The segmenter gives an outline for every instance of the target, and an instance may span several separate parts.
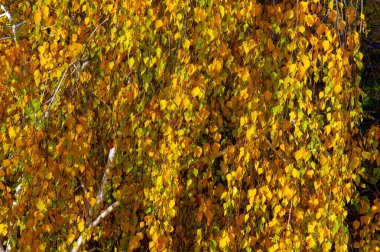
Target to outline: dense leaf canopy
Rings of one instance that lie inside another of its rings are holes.
[[[359,4],[342,1],[301,1],[289,0],[268,2],[219,0],[141,0],[39,0],[5,2],[1,9],[0,120],[0,248],[27,251],[97,249],[108,251],[116,250],[227,251],[327,250],[347,251],[351,246],[373,251],[379,248],[378,241],[380,198],[364,201],[355,191],[365,173],[364,164],[380,165],[378,151],[379,129],[371,128],[367,136],[360,135],[359,126],[362,115],[359,83],[363,57],[360,51],[360,33],[366,28]],[[346,221],[348,202],[357,206],[358,219]]]

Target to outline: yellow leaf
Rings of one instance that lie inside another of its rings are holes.
[[[46,179],[50,180],[52,177],[52,172],[48,172],[45,176]]]
[[[327,120],[330,121],[331,119],[331,113],[327,113]]]
[[[214,68],[218,74],[220,72],[223,66],[223,60],[221,59],[215,59],[213,63]]]
[[[305,19],[307,25],[309,26],[313,26],[315,22],[314,16],[309,14],[309,15],[306,16]]]
[[[304,55],[301,56],[301,59],[303,64],[306,69],[308,69],[310,65],[309,57],[308,56],[304,54]]]
[[[11,140],[14,140],[16,136],[16,132],[14,127],[12,126],[10,126],[8,130],[8,134]]]
[[[85,223],[83,219],[80,219],[78,223],[78,228],[81,233],[83,231],[85,227]]]
[[[90,198],[89,202],[92,207],[96,204],[97,201],[96,198],[92,197],[93,198]]]
[[[212,29],[208,29],[207,32],[207,33],[210,37],[211,42],[213,39],[214,41],[215,35],[214,37],[214,33]]]
[[[162,176],[158,176],[157,179],[156,184],[157,186],[161,186],[162,184]]]
[[[135,62],[134,58],[132,57],[128,59],[128,65],[131,69],[132,68]]]
[[[90,18],[88,17],[86,17],[84,21],[85,21],[85,25],[88,25],[90,22]]]
[[[329,50],[330,46],[330,44],[328,40],[324,40],[322,43],[322,45],[325,51]]]
[[[163,22],[159,19],[157,21],[156,19],[155,25],[155,29],[158,29],[162,27],[163,26]]]
[[[312,178],[312,177],[314,173],[314,171],[310,169],[306,172],[306,173],[308,177],[308,178]]]
[[[247,55],[248,54],[250,50],[249,43],[250,42],[244,41],[242,46],[243,46],[244,51]]]
[[[300,65],[298,69],[299,74],[301,78],[305,75],[306,69],[303,65]]]
[[[7,229],[7,227],[8,229],[7,224],[0,223],[0,235],[6,236],[7,232],[8,233]]]
[[[305,31],[305,27],[303,26],[299,26],[299,28],[298,28],[300,33],[302,33],[302,35]]]
[[[249,203],[252,204],[253,204],[253,202],[255,198],[256,192],[257,194],[257,190],[256,188],[254,189],[249,189],[248,191],[248,195]]]
[[[219,247],[222,249],[226,247],[229,241],[229,236],[225,234],[225,236],[221,239],[220,239],[219,243]]]
[[[225,8],[221,5],[220,4],[219,8],[222,19],[223,18],[225,14]]]
[[[174,99],[175,104],[178,106],[181,104],[182,99],[178,96],[177,95]]]
[[[308,236],[306,240],[307,240],[307,244],[309,249],[312,249],[316,244],[316,243],[313,237],[312,236]]]
[[[193,97],[198,96],[199,96],[200,91],[199,87],[196,87],[192,89],[191,93]]]
[[[70,244],[74,241],[75,237],[75,234],[70,232],[67,237],[68,243],[69,244]]]
[[[172,12],[172,11],[176,5],[176,3],[177,2],[173,1],[166,0],[165,2],[169,11]]]
[[[282,151],[285,151],[285,146],[286,145],[282,144],[281,143],[280,148]]]
[[[37,205],[37,209],[40,211],[43,211],[45,208],[46,207],[44,203],[41,199],[38,199]]]
[[[292,171],[292,175],[294,178],[298,178],[299,176],[299,172],[295,169],[293,167]]]
[[[308,226],[308,233],[314,233],[315,232],[314,229],[315,225],[312,224],[308,224],[307,228]]]
[[[261,167],[257,169],[257,171],[259,175],[263,174],[263,167],[262,169]]]
[[[250,77],[250,73],[248,69],[246,68],[244,68],[241,74],[241,77],[243,81],[248,81],[249,77]]]
[[[34,21],[36,25],[40,25],[41,21],[41,14],[40,10],[37,10],[34,14]]]
[[[183,108],[185,108],[185,110],[190,103],[190,100],[186,97],[182,102]]]
[[[38,48],[37,49],[40,54],[44,54],[45,50],[45,47],[43,46],[38,46]]]
[[[175,204],[175,202],[172,198],[172,200],[170,200],[169,204],[169,208],[173,208]]]
[[[297,65],[295,64],[291,64],[289,67],[289,72],[290,74],[294,74],[295,70],[297,69]]]
[[[85,166],[84,165],[80,165],[79,168],[80,172],[83,173],[85,169]]]
[[[331,130],[331,125],[326,125],[325,127],[325,131],[327,134],[328,136],[330,134]]]
[[[307,10],[308,8],[308,2],[306,1],[301,1],[300,4],[303,10]]]
[[[42,56],[44,55],[40,55],[40,62],[41,66],[45,66],[47,62],[46,58],[44,57]]]
[[[304,157],[304,151],[305,150],[301,149],[297,151],[296,150],[294,157],[295,155],[295,159],[297,160],[305,158]]]
[[[285,197],[286,195],[289,200],[294,194],[294,191],[290,188],[287,186],[286,185],[283,189],[283,194]]]
[[[167,101],[165,100],[161,100],[160,103],[160,109],[163,110],[165,109],[167,105]]]
[[[186,39],[183,45],[185,49],[189,49],[190,45],[190,41],[187,39]]]
[[[48,8],[45,4],[42,8],[43,17],[46,19],[48,18],[49,14],[49,6]]]
[[[281,205],[276,205],[274,208],[273,214],[275,218],[280,211],[281,211],[282,207]]]
[[[319,231],[319,235],[318,240],[319,244],[322,244],[324,240],[324,237],[325,233],[324,229],[320,229]]]
[[[227,174],[226,177],[226,178],[228,182],[231,181],[232,177],[231,174]]]
[[[254,126],[250,126],[247,131],[246,134],[247,138],[250,139],[255,136],[255,128]]]

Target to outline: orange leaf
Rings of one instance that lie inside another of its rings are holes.
[[[339,84],[334,85],[334,86],[333,90],[334,88],[334,93],[337,94],[341,92],[342,88],[343,87]]]
[[[156,19],[155,25],[155,29],[158,29],[162,27],[163,26],[163,22],[159,19],[157,21]]]

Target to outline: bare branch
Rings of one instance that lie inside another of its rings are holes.
[[[114,161],[116,152],[116,148],[114,147],[110,149],[106,166],[102,180],[102,181],[97,197],[95,205],[94,205],[93,209],[90,210],[90,216],[91,216],[95,213],[96,215],[96,212],[100,206],[104,199],[105,191],[105,189],[107,185],[110,178],[110,172],[114,165]]]
[[[120,201],[116,201],[100,214],[89,226],[91,228],[97,226],[100,222],[103,219],[109,215],[114,209],[120,205]],[[72,252],[76,252],[79,251],[80,248],[83,243],[83,232],[78,239],[76,243],[76,244],[72,250]]]
[[[96,27],[95,28],[92,32],[88,38],[86,43],[82,50],[82,56],[84,52],[87,47],[89,41],[97,30],[101,26],[108,21],[109,18],[107,18],[104,20]]]

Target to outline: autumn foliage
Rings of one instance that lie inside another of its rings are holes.
[[[263,2],[253,1],[183,0],[123,0],[41,0],[4,2],[3,11],[13,17],[2,16],[0,80],[0,248],[27,251],[61,251],[100,248],[105,251],[149,250],[156,251],[306,251],[345,251],[354,247],[369,251],[378,251],[380,199],[362,199],[355,190],[365,176],[365,164],[380,165],[379,146],[380,131],[373,127],[365,137],[358,131],[362,113],[360,101],[359,72],[362,67],[359,36],[365,25],[359,6],[345,1],[299,1],[291,0]],[[347,221],[347,204],[355,204],[358,218]]]

